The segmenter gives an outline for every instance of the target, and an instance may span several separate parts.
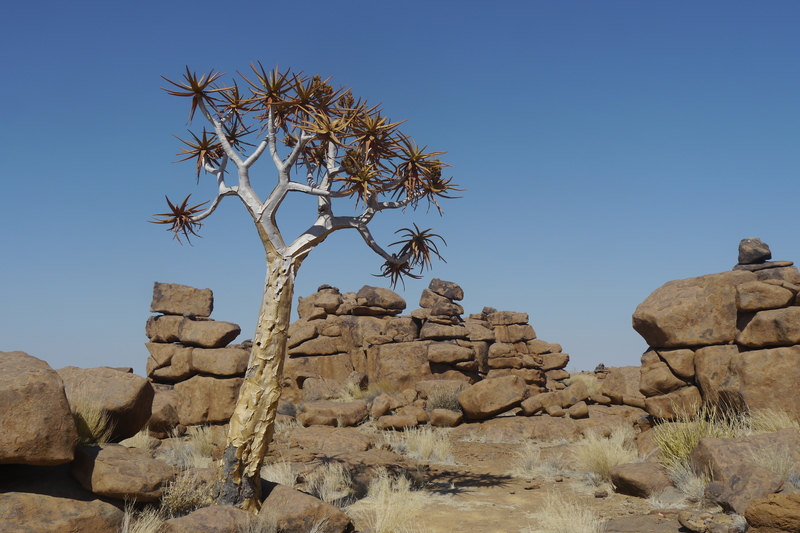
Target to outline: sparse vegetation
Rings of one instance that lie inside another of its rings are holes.
[[[297,480],[297,474],[294,470],[292,463],[285,460],[281,460],[266,464],[261,468],[261,477],[269,481],[289,487],[294,487]]]
[[[347,513],[355,522],[358,530],[367,531],[371,533],[410,533],[417,531],[413,525],[415,516],[425,505],[425,492],[412,490],[411,481],[404,477],[394,477],[385,470],[381,470],[370,483],[366,497],[347,508]]]
[[[349,401],[362,400],[369,403],[379,396],[384,393],[393,394],[399,391],[396,383],[388,380],[378,380],[380,381],[370,382],[365,390],[355,384],[349,383],[341,389],[340,394],[338,399],[342,401]]]
[[[752,410],[749,414],[748,419],[751,432],[755,434],[776,432],[788,428],[795,428],[800,430],[800,420],[784,411],[769,409]]]
[[[278,528],[275,519],[270,516],[253,515],[246,524],[237,526],[236,533],[278,533]]]
[[[209,485],[198,476],[194,469],[182,471],[166,488],[161,499],[161,507],[163,515],[171,518],[183,516],[199,508],[211,504],[211,491]]]
[[[209,468],[212,464],[213,442],[210,429],[206,426],[194,426],[189,428],[185,436],[178,436],[174,433],[167,444],[160,446],[157,457],[174,467],[182,471],[192,468]]]
[[[306,487],[308,492],[325,502],[340,506],[344,506],[352,493],[352,480],[349,472],[343,463],[335,462],[327,462],[315,469],[307,476]]]
[[[114,432],[114,424],[111,420],[108,412],[97,397],[92,395],[88,391],[76,390],[69,395],[69,403],[76,426],[81,444],[100,444],[109,442]]]
[[[792,450],[785,446],[782,446],[777,449],[773,448],[759,448],[750,450],[750,459],[753,463],[766,469],[780,477],[785,482],[797,469],[797,465],[795,461],[795,455]]]
[[[574,501],[553,494],[549,494],[535,513],[530,514],[531,526],[523,533],[602,533],[605,529],[603,522],[591,509]]]
[[[157,508],[149,506],[141,510],[137,511],[131,502],[125,501],[124,512],[122,526],[119,533],[157,533],[161,526],[164,520],[160,512]]]
[[[462,390],[454,387],[437,387],[432,389],[428,395],[427,402],[427,410],[440,409],[446,409],[458,412],[462,412],[462,408],[458,401],[458,397],[461,391]]]
[[[511,474],[513,476],[521,478],[533,478],[560,475],[564,470],[563,458],[560,455],[547,458],[543,458],[541,442],[529,440],[523,443],[517,451]]]
[[[140,449],[148,451],[153,451],[161,442],[156,439],[150,437],[147,427],[145,427],[132,437],[121,441],[120,444],[127,447]]]
[[[568,386],[577,382],[583,382],[586,387],[590,395],[595,395],[599,394],[602,383],[593,372],[589,373],[584,372],[582,373],[574,373],[568,378],[564,380],[564,384]]]
[[[593,484],[610,481],[609,469],[617,465],[636,462],[640,460],[633,440],[635,431],[629,426],[619,426],[614,428],[610,436],[606,438],[595,432],[588,432],[584,439],[577,444],[575,455],[575,461],[579,470],[586,473]]]
[[[384,434],[384,438],[394,451],[406,454],[418,460],[442,463],[453,463],[452,445],[449,438],[449,433],[443,429],[435,429],[428,426],[416,428],[410,428],[403,432],[390,432]]]
[[[697,506],[703,504],[705,491],[711,480],[706,474],[698,475],[687,465],[676,465],[668,469],[669,476],[672,480],[675,487],[682,495],[687,504]]]

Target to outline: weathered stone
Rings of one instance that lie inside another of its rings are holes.
[[[561,369],[565,368],[569,362],[569,355],[562,353],[546,353],[541,355],[542,359],[541,369],[545,371]]]
[[[521,358],[523,367],[526,368],[538,369],[543,370],[544,364],[544,356],[540,355],[523,354],[519,357]]]
[[[696,382],[701,391],[705,402],[711,405],[739,407],[741,403],[738,378],[731,368],[731,363],[733,356],[739,353],[739,348],[735,345],[721,345],[701,348],[695,352],[695,360]]]
[[[795,293],[783,287],[758,281],[753,281],[742,284],[737,287],[737,306],[740,311],[756,311],[780,308],[787,306],[795,299]]]
[[[72,461],[78,436],[61,377],[46,362],[20,351],[10,352],[0,352],[0,464],[16,463],[36,465],[54,465]]]
[[[192,352],[192,366],[197,372],[219,376],[230,376],[242,374],[246,371],[250,352],[240,348],[230,348],[207,349],[195,348]]]
[[[113,531],[119,531],[123,520],[123,512],[113,505],[96,499],[85,501],[33,493],[17,492],[0,493],[0,521],[3,531],[18,533],[107,533]]]
[[[488,352],[488,359],[511,357],[519,355],[514,345],[509,343],[495,342],[489,345]]]
[[[486,319],[492,327],[500,325],[523,324],[528,324],[529,318],[528,313],[524,313],[505,311],[494,312],[487,315]]]
[[[287,343],[287,348],[291,349],[305,342],[315,338],[318,335],[317,328],[318,321],[309,322],[303,319],[302,319],[290,325],[289,329]]]
[[[246,531],[249,525],[255,522],[254,516],[247,511],[233,507],[216,505],[198,509],[184,516],[166,520],[160,528],[158,533],[237,533],[241,531]]]
[[[656,463],[640,462],[612,466],[608,471],[616,492],[642,498],[646,498],[658,494],[668,487],[672,485],[671,479],[665,469]]]
[[[175,384],[175,391],[177,398],[177,407],[180,423],[187,426],[214,423],[223,423],[229,420],[235,408],[243,378],[220,378],[205,376],[194,376],[188,380]]]
[[[528,353],[533,354],[539,355],[544,354],[551,353],[551,344],[547,342],[540,339],[535,339],[527,341]]]
[[[660,358],[664,360],[672,372],[676,376],[684,380],[691,380],[695,377],[694,356],[694,351],[690,349],[681,349],[667,350],[659,349],[657,352]]]
[[[343,302],[342,296],[336,288],[329,288],[318,291],[308,298],[314,306],[323,309],[328,314],[335,314],[340,306]]]
[[[792,533],[800,531],[800,493],[792,494],[772,494],[765,497],[753,500],[746,508],[744,515],[749,526],[749,533]]]
[[[750,272],[738,271],[721,273],[681,280],[670,281],[655,291],[643,302],[638,306],[633,316],[633,327],[645,340],[651,346],[663,348],[693,347],[727,343],[735,340],[737,315],[736,298],[736,286],[757,279],[756,275]]]
[[[466,339],[468,336],[468,331],[466,327],[462,325],[449,325],[437,324],[431,321],[426,321],[421,328],[419,336],[421,340],[437,340],[460,339]]]
[[[800,344],[800,307],[790,307],[781,309],[768,310],[757,312],[736,338],[737,343],[753,348],[772,346],[788,346]]]
[[[171,343],[181,341],[178,333],[180,326],[185,319],[183,316],[169,315],[150,316],[146,323],[145,334],[151,342],[160,343]]]
[[[497,357],[495,358],[490,358],[488,361],[488,365],[490,369],[522,369],[522,359],[518,357]]]
[[[192,348],[173,343],[167,343],[147,342],[145,345],[150,355],[146,364],[146,371],[149,377],[154,370],[170,365],[174,355],[183,351],[191,352]]]
[[[178,399],[173,387],[160,384],[154,385],[155,393],[152,405],[152,414],[146,426],[152,434],[156,434],[159,438],[163,438],[167,437],[170,431],[177,426],[180,422],[177,409]]]
[[[430,308],[430,314],[431,318],[437,316],[458,317],[464,313],[464,310],[462,306],[456,303],[448,301],[443,301],[441,302],[437,302],[434,306]]]
[[[365,402],[361,400],[349,402],[337,402],[324,400],[305,402],[301,408],[302,413],[298,416],[298,420],[302,424],[307,427],[311,425],[332,425],[338,427],[351,427],[356,425],[365,419],[368,414],[367,406]],[[331,420],[335,423],[326,422]]]
[[[119,499],[127,499],[139,502],[154,502],[160,500],[165,484],[175,477],[175,471],[163,461],[153,459],[147,451],[113,444],[82,446],[76,450],[75,459],[72,464],[71,472],[84,488],[98,495]]]
[[[582,381],[576,381],[564,389],[558,392],[558,397],[560,400],[561,407],[568,407],[584,401],[589,398],[589,392],[586,384]]]
[[[495,341],[496,338],[493,330],[486,327],[482,321],[470,320],[469,319],[464,322],[468,332],[467,335],[470,341]]]
[[[399,408],[395,413],[396,416],[414,416],[418,424],[427,424],[430,418],[427,412],[422,408],[415,405],[410,405]]]
[[[544,372],[548,380],[557,381],[568,379],[570,377],[570,373],[568,371],[560,369],[551,370]]]
[[[715,479],[706,489],[703,499],[720,505],[727,512],[739,514],[744,514],[749,504],[756,499],[763,498],[778,491],[783,483],[780,476],[758,465],[747,463],[740,463],[727,468],[723,479]]]
[[[544,407],[540,398],[541,394],[536,394],[538,395],[533,395],[521,402],[520,406],[522,414],[526,416],[530,416],[534,415],[543,411]]]
[[[733,268],[733,270],[744,270],[748,271],[755,272],[763,270],[784,267],[790,267],[795,264],[791,261],[765,261],[764,263],[752,264],[736,264]]]
[[[698,388],[693,386],[688,386],[664,395],[653,396],[646,398],[644,408],[655,418],[667,420],[673,420],[677,418],[679,414],[693,414],[700,406],[702,401]]]
[[[800,345],[737,353],[732,356],[730,365],[732,373],[737,377],[732,382],[738,381],[738,397],[751,409],[769,409],[792,413],[800,413],[800,391],[797,386],[800,381]]]
[[[567,413],[571,419],[580,419],[585,418],[589,416],[589,411],[588,406],[585,401],[580,401],[571,406],[567,409]]]
[[[419,332],[419,327],[415,321],[409,317],[397,317],[389,320],[387,325],[385,335],[390,338],[394,342],[411,342],[418,338]]]
[[[532,326],[525,324],[513,324],[509,325],[498,325],[493,328],[498,342],[512,343],[529,341],[536,338],[536,334]]]
[[[608,520],[604,525],[604,533],[677,533],[690,530],[684,529],[676,518],[667,518],[657,515],[640,515],[638,516],[625,516]]]
[[[439,295],[450,300],[461,301],[464,297],[464,293],[462,288],[457,283],[445,281],[434,277],[429,285],[430,290]]]
[[[762,263],[772,258],[772,255],[768,245],[758,238],[746,238],[741,240],[739,245],[738,262],[740,264],[751,264]]]
[[[203,317],[209,317],[213,310],[213,294],[211,289],[199,289],[184,285],[154,282],[153,297],[150,308],[150,313],[162,313],[166,315],[179,315]]]
[[[311,450],[334,454],[365,451],[369,449],[372,444],[371,440],[367,435],[344,428],[339,428],[323,426],[312,426],[292,430],[289,436],[289,445]]]
[[[176,351],[172,357],[169,365],[154,369],[152,372],[148,372],[148,376],[157,382],[165,382],[172,383],[185,380],[191,377],[197,373],[193,366],[193,359],[192,355],[194,348],[189,347]]]
[[[369,347],[367,354],[367,372],[370,382],[377,382],[385,380],[397,383],[400,388],[412,388],[417,381],[432,379],[432,374],[428,358],[428,350],[429,342],[409,342]]]
[[[407,307],[405,300],[396,293],[388,289],[368,286],[363,286],[356,295],[358,306],[365,307],[374,307],[381,308],[387,311],[398,313]]]
[[[320,533],[344,533],[352,530],[351,521],[341,510],[312,496],[288,487],[270,482],[265,480],[262,484],[262,492],[265,496],[259,515],[264,515],[275,522],[279,531],[286,533],[306,533],[310,531],[316,531]]]
[[[458,401],[466,415],[475,420],[480,420],[492,417],[520,404],[525,398],[527,388],[523,380],[515,375],[504,377],[484,380],[475,384],[461,392],[458,397]]]
[[[428,348],[428,361],[435,363],[447,363],[451,364],[463,361],[469,361],[474,359],[474,352],[472,349],[444,342],[431,343]]]
[[[63,381],[67,397],[73,408],[81,402],[90,401],[100,405],[109,416],[109,426],[114,428],[111,434],[111,440],[116,441],[132,437],[143,428],[151,416],[152,403],[155,392],[149,381],[132,373],[121,372],[107,367],[85,369],[69,366],[58,370]]]
[[[309,377],[302,382],[303,401],[313,401],[322,399],[327,400],[333,399],[337,397],[341,394],[343,386],[341,382],[334,379]]]
[[[761,281],[776,280],[785,281],[795,285],[800,284],[800,273],[797,268],[793,266],[788,267],[770,268],[755,272],[757,279]]]
[[[377,429],[386,430],[401,430],[418,426],[419,424],[416,416],[408,414],[395,414],[393,415],[385,415],[379,418],[376,422]]]
[[[358,369],[354,363],[354,354],[350,353],[341,353],[324,356],[290,357],[285,360],[284,375],[289,376],[296,383],[299,376],[307,376],[322,377],[342,382],[346,379],[348,375],[354,371],[365,370],[364,368]]]
[[[288,350],[289,356],[325,356],[349,351],[353,347],[347,345],[338,337],[318,336],[294,347]]]
[[[640,391],[645,397],[655,396],[667,394],[687,385],[687,383],[674,375],[666,363],[660,361],[641,368]]]
[[[438,427],[455,427],[462,423],[463,417],[461,412],[438,408],[431,410],[429,422],[431,426]]]
[[[178,330],[178,340],[183,344],[187,346],[195,346],[205,348],[218,348],[225,347],[238,336],[241,330],[239,326],[233,323],[208,320],[194,320],[184,319],[180,324]]]

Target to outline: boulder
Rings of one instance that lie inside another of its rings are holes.
[[[546,371],[561,369],[565,368],[569,362],[569,355],[564,353],[559,352],[557,353],[546,353],[541,355],[542,361],[540,366],[541,370]]]
[[[532,326],[525,324],[512,324],[510,325],[498,325],[494,327],[494,333],[498,342],[512,343],[523,342],[536,339],[536,334]]]
[[[667,364],[674,375],[683,380],[692,380],[695,376],[694,356],[694,351],[690,349],[676,349],[670,350],[660,349],[656,352],[662,360]]]
[[[758,238],[745,238],[740,241],[738,252],[738,264],[755,264],[762,263],[772,258],[772,255],[769,246]]]
[[[306,533],[310,531],[315,531],[321,533],[344,533],[353,529],[350,519],[339,509],[312,496],[288,487],[271,482],[262,480],[262,492],[264,499],[259,515],[274,520],[279,530],[283,533]]]
[[[416,340],[419,334],[419,327],[415,321],[410,317],[396,317],[388,320],[386,327],[385,334],[387,337],[391,338],[393,342],[410,342]]]
[[[123,512],[115,506],[97,499],[89,500],[77,500],[34,493],[16,492],[0,493],[0,522],[3,531],[18,533],[64,533],[68,532],[93,533],[106,533],[120,530],[123,520]]]
[[[194,348],[192,352],[192,366],[194,370],[200,373],[218,376],[226,376],[243,375],[247,368],[250,352],[244,349],[228,347],[213,349]]]
[[[164,486],[175,477],[174,469],[162,461],[153,459],[147,451],[115,444],[92,446],[82,446],[77,449],[71,471],[73,475],[85,489],[99,495],[122,500],[131,500],[139,502],[157,502],[162,495]]]
[[[485,379],[471,386],[460,393],[458,399],[464,413],[469,417],[476,420],[486,419],[506,411],[520,404],[526,398],[527,388],[525,382],[519,377],[511,375],[505,377]]]
[[[753,281],[741,284],[737,288],[737,306],[739,310],[744,312],[765,310],[785,307],[791,303],[795,299],[795,294],[791,291],[783,287],[758,281]]]
[[[445,342],[432,343],[428,347],[428,361],[434,363],[447,363],[451,364],[463,361],[469,361],[474,360],[474,351],[470,348],[457,345]]]
[[[468,336],[468,329],[463,325],[454,325],[438,324],[431,321],[426,321],[420,330],[419,338],[423,340],[438,340],[461,339],[466,339]]]
[[[725,512],[740,514],[744,514],[750,503],[757,499],[765,497],[778,491],[783,484],[783,480],[776,474],[760,466],[748,463],[740,463],[724,469],[722,479],[716,479],[707,486],[703,499],[721,506]]]
[[[410,414],[396,414],[394,415],[385,415],[377,419],[376,424],[377,428],[383,430],[401,430],[418,426],[419,424],[417,417]]]
[[[248,526],[255,522],[255,517],[248,511],[232,507],[215,505],[198,509],[184,516],[166,520],[160,528],[158,533],[237,533],[247,530]]]
[[[0,464],[16,463],[36,465],[55,465],[70,462],[79,439],[60,375],[45,362],[20,351],[10,352],[0,352],[0,419]]]
[[[186,426],[228,422],[234,410],[243,378],[218,378],[198,375],[175,385],[175,391],[177,398],[177,409],[180,423]]]
[[[463,416],[461,412],[438,408],[431,410],[429,422],[431,426],[438,427],[457,427],[463,420]]]
[[[148,376],[157,382],[161,382],[172,383],[185,380],[191,377],[197,373],[193,366],[193,355],[194,348],[189,347],[185,347],[174,352],[168,365],[153,369],[149,364],[147,368]],[[165,344],[164,346],[181,346]],[[148,362],[152,361],[151,357]]]
[[[187,346],[194,346],[204,348],[221,348],[226,346],[238,336],[241,330],[239,326],[233,323],[209,320],[196,320],[184,319],[180,324],[178,328],[178,338],[181,343]]]
[[[170,365],[174,356],[179,353],[184,352],[190,352],[194,349],[190,347],[185,347],[179,344],[172,343],[148,342],[145,345],[150,355],[146,364],[146,371],[149,377],[157,369]]]
[[[178,398],[173,386],[161,384],[154,384],[155,394],[152,406],[152,415],[146,426],[151,433],[159,438],[166,438],[169,434],[180,422],[177,406],[178,404]]]
[[[180,338],[178,333],[180,326],[185,319],[183,316],[173,315],[160,315],[149,317],[146,323],[145,334],[152,343],[170,343],[179,342]]]
[[[645,340],[650,346],[662,348],[674,348],[704,346],[716,344],[725,344],[735,340],[737,315],[736,296],[736,287],[744,283],[758,280],[755,273],[743,271],[733,271],[680,280],[670,281],[655,291],[643,302],[639,305],[633,315],[633,327]]]
[[[758,348],[772,346],[788,346],[800,344],[800,307],[788,307],[788,308],[768,310],[757,312],[737,336],[736,341],[740,344],[752,348]]]
[[[368,415],[367,405],[364,401],[360,400],[349,402],[337,402],[325,400],[318,400],[304,403],[301,408],[301,413],[297,416],[298,420],[302,425],[307,427],[313,425],[326,425],[338,427],[351,427],[356,425],[365,419]]]
[[[624,464],[613,466],[609,469],[610,478],[616,492],[642,498],[648,498],[661,492],[672,485],[672,481],[664,468],[656,463],[646,462]]]
[[[486,319],[493,328],[499,325],[528,324],[529,320],[529,314],[524,313],[504,311],[489,313],[486,317]]]
[[[667,394],[687,385],[687,383],[675,376],[665,362],[661,361],[642,367],[641,371],[640,386],[640,392],[646,397],[662,395]]]
[[[464,323],[467,329],[467,336],[470,341],[484,341],[493,342],[496,338],[493,330],[487,327],[489,323],[468,319]]]
[[[651,415],[656,418],[666,420],[675,420],[680,414],[690,414],[695,412],[699,408],[702,403],[702,399],[698,389],[694,386],[687,386],[670,393],[646,398],[644,402],[644,409]]]
[[[800,413],[800,390],[796,387],[800,380],[800,346],[792,346],[737,353],[732,356],[730,364],[731,371],[735,378],[730,381],[734,384],[738,382],[738,394],[742,401],[751,409],[772,409],[792,413]]]
[[[800,530],[800,494],[772,494],[765,497],[753,500],[746,508],[744,515],[750,528],[749,533],[794,533]]]
[[[603,379],[600,391],[601,394],[610,398],[614,404],[621,404],[623,397],[633,397],[644,398],[639,389],[641,372],[640,367],[634,366],[626,366],[624,367],[616,367],[610,368],[607,376]]]
[[[587,403],[583,400],[572,405],[567,409],[567,413],[570,418],[575,419],[583,419],[589,417],[589,411]]]
[[[303,376],[313,376],[330,379],[343,382],[356,368],[353,362],[353,357],[348,353],[338,353],[333,355],[323,356],[305,356],[289,357],[285,360],[284,375],[289,376],[294,383],[297,383],[297,378]]]
[[[364,434],[343,428],[337,428],[326,426],[312,426],[292,430],[289,436],[289,446],[334,454],[367,451],[371,446],[371,439]]]
[[[429,285],[429,289],[433,292],[447,299],[458,301],[463,300],[464,296],[464,291],[458,284],[451,282],[441,280],[437,278],[434,278]]]
[[[154,282],[153,297],[150,308],[150,313],[162,313],[166,315],[178,315],[204,317],[209,317],[213,310],[213,294],[211,289],[198,289],[184,285]]]
[[[433,375],[428,360],[428,350],[429,342],[417,342],[395,343],[369,347],[367,351],[367,372],[370,382],[374,383],[385,380],[396,383],[399,389],[413,388],[415,383],[419,381],[432,379]]]
[[[398,314],[407,307],[404,299],[396,293],[388,289],[368,286],[364,286],[356,293],[357,303],[358,307],[353,310],[355,314]]]

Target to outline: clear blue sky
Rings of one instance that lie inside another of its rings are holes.
[[[394,242],[393,230],[416,223],[446,237],[445,262],[402,292],[412,310],[432,276],[460,283],[468,314],[486,307],[527,312],[540,338],[561,344],[572,357],[571,370],[637,363],[646,343],[631,329],[631,313],[651,292],[669,280],[729,270],[736,263],[739,240],[758,236],[771,246],[775,260],[800,260],[800,30],[800,2],[446,2],[209,2],[189,2],[15,2],[5,6],[0,26],[2,66],[0,149],[0,351],[24,350],[54,366],[133,366],[141,375],[147,355],[144,332],[154,281],[188,284],[215,291],[215,318],[241,324],[241,339],[252,337],[265,273],[262,246],[242,206],[232,197],[206,222],[193,246],[179,245],[163,227],[146,222],[165,207],[164,197],[210,200],[213,189],[209,176],[196,185],[191,162],[173,164],[181,145],[172,135],[186,136],[187,101],[166,95],[161,75],[179,79],[186,65],[197,71],[246,71],[251,61],[319,74],[382,106],[392,120],[408,119],[403,130],[431,149],[446,150],[454,181],[467,188],[463,198],[445,203],[445,216],[422,212],[385,217],[375,229],[383,244]],[[314,251],[299,272],[296,296],[307,296],[323,283],[348,291],[386,282],[374,276],[381,262],[356,235],[339,232]],[[309,224],[314,208],[290,202],[280,219],[287,228]],[[275,174],[262,159],[262,189],[271,188]]]

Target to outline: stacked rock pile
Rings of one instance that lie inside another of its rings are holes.
[[[800,412],[800,392],[796,385],[800,380],[800,272],[790,261],[772,261],[770,248],[759,239],[751,238],[742,240],[739,246],[739,261],[732,271],[669,282],[652,293],[636,310],[633,316],[633,326],[651,346],[642,357],[640,390],[646,396],[645,409],[656,418],[673,419],[679,410],[690,412],[702,403],[737,409],[774,409],[792,413]]]
[[[146,371],[156,391],[149,428],[156,434],[167,432],[178,424],[191,425],[227,422],[233,412],[249,357],[249,346],[228,344],[241,332],[238,325],[209,318],[213,309],[213,295],[211,289],[198,289],[182,285],[155,282],[150,311],[158,314],[147,319],[146,334],[150,342],[146,343],[149,354]]]
[[[464,310],[458,302],[464,298],[463,290],[455,283],[434,279],[421,295],[419,308],[405,316],[397,316],[406,308],[406,301],[390,290],[365,286],[357,293],[340,293],[338,289],[325,285],[309,297],[299,299],[298,312],[300,319],[290,326],[287,358],[285,366],[286,385],[300,390],[308,379],[327,379],[344,383],[352,373],[365,374],[369,382],[392,382],[399,390],[414,389],[417,382],[431,380],[454,380],[472,384],[484,379],[514,375],[522,379],[532,394],[563,388],[562,380],[570,376],[564,369],[569,360],[560,345],[538,340],[526,314],[485,308],[482,313],[462,318]]]

